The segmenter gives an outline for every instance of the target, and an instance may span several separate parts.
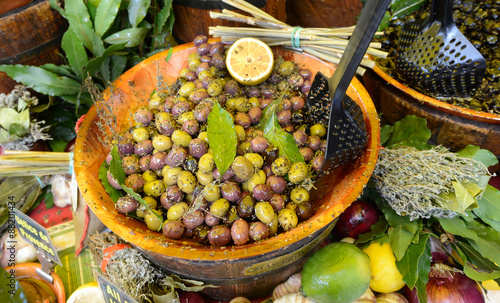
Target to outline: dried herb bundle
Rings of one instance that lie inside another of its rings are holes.
[[[402,147],[390,149],[387,148],[380,150],[378,161],[373,174],[373,179],[379,192],[382,196],[399,215],[408,215],[411,219],[436,217],[441,218],[451,218],[460,213],[464,213],[467,208],[473,207],[476,201],[475,197],[479,197],[484,190],[491,175],[486,166],[480,162],[470,158],[461,157],[442,146],[438,146],[428,150],[418,150],[413,147]]]

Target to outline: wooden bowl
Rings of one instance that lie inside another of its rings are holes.
[[[333,222],[359,195],[372,174],[377,159],[380,140],[379,120],[374,106],[368,94],[357,79],[353,79],[347,93],[362,107],[368,132],[368,146],[358,159],[335,170],[318,190],[321,194],[314,202],[317,209],[312,217],[291,230],[260,242],[240,246],[214,247],[200,244],[190,239],[168,240],[158,232],[150,231],[142,221],[130,218],[116,212],[112,201],[102,186],[98,176],[98,171],[109,150],[109,146],[104,146],[99,140],[100,131],[96,124],[101,122],[94,105],[86,115],[77,134],[74,165],[79,188],[86,202],[99,219],[112,231],[141,250],[146,256],[167,270],[178,275],[218,286],[218,288],[208,288],[204,291],[208,296],[223,300],[229,300],[237,296],[244,296],[250,298],[260,298],[270,294],[274,287],[288,278],[291,274],[300,271],[305,260],[326,238],[333,227]],[[176,79],[181,69],[186,67],[188,54],[196,51],[192,43],[174,47],[171,58],[166,62],[167,52],[163,52],[145,60],[125,73],[105,91],[105,98],[109,106],[113,107],[118,120],[116,132],[120,132],[129,128],[133,122],[129,115],[139,106],[147,104],[147,99],[157,86],[157,75],[161,75],[166,82],[171,82]],[[297,62],[300,66],[309,68],[313,73],[320,71],[329,76],[334,72],[334,65],[326,63],[312,56],[274,48],[275,55]]]
[[[500,158],[500,115],[472,110],[444,102],[422,94],[406,86],[390,76],[377,66],[367,72],[362,78],[364,86],[372,98],[379,112],[391,123],[398,121],[408,115],[414,115],[427,119],[427,126],[431,131],[432,135],[431,140],[433,144],[439,144],[447,147],[454,151],[462,150],[467,145],[475,145],[490,151]],[[489,168],[493,171],[499,170],[500,166]]]
[[[13,266],[4,268],[9,274],[12,269],[16,279],[26,279],[31,281],[40,285],[45,289],[50,290],[54,295],[57,300],[57,303],[66,303],[66,298],[64,285],[60,277],[54,272],[50,273],[53,279],[53,283],[48,282],[42,278],[36,273],[36,269],[41,267],[41,263],[20,263]]]

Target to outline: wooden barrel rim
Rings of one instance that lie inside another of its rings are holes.
[[[390,76],[377,65],[373,69],[374,72],[390,84],[395,87],[414,98],[432,107],[444,112],[463,117],[467,119],[489,123],[500,124],[500,115],[484,112],[474,110],[458,106],[453,105],[436,99],[423,94],[417,91],[406,86],[394,78]]]
[[[97,110],[93,105],[84,119],[77,136],[75,152],[75,171],[79,187],[88,205],[105,225],[124,239],[143,249],[186,260],[200,260],[200,254],[204,257],[203,261],[217,261],[234,259],[258,257],[270,252],[282,249],[290,245],[290,241],[297,241],[309,237],[316,231],[321,229],[340,215],[347,206],[342,203],[321,208],[314,216],[291,230],[259,242],[239,246],[221,247],[216,247],[200,244],[193,241],[171,240],[162,237],[158,237],[158,233],[148,230],[140,230],[143,239],[138,239],[131,227],[127,225],[130,230],[126,232],[122,230],[114,231],[115,227],[130,219],[123,215],[106,210],[97,200],[111,200],[96,177],[86,173],[86,166],[99,165],[103,162],[106,155],[99,155],[101,163],[85,163],[83,150],[89,150],[84,141],[90,131],[91,125],[97,121]],[[339,189],[335,192],[337,200],[344,201],[354,201],[359,195],[368,181],[374,169],[380,144],[380,129],[378,116],[374,105],[368,93],[358,80],[354,78],[347,93],[364,109],[368,136],[368,145],[366,151],[359,157],[359,167],[346,176],[350,181],[344,180],[339,183]],[[160,60],[164,61],[169,51],[167,50],[146,59],[123,74],[117,81],[127,81],[127,76],[135,74],[145,66],[156,66]],[[195,52],[194,43],[188,43],[173,48],[172,55],[168,64],[174,59],[175,53],[189,49]],[[111,90],[109,86],[104,93],[104,98],[108,100],[111,96]],[[334,64],[325,63],[333,74]],[[100,188],[93,188],[91,193],[86,193],[91,185]],[[300,54],[321,61],[315,57],[307,54]],[[209,42],[221,41],[219,39],[210,39]],[[197,251],[202,253],[189,253]]]

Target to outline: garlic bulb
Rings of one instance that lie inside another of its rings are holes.
[[[301,273],[297,273],[289,277],[288,280],[283,283],[282,283],[277,286],[276,287],[273,292],[273,300],[275,300],[279,298],[288,294],[295,293],[299,292],[301,287]]]

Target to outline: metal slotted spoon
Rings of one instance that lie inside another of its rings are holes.
[[[402,28],[396,61],[396,71],[401,79],[427,94],[437,97],[450,97],[454,96],[463,97],[470,96],[480,85],[486,70],[486,61],[480,53],[455,25],[453,19],[452,0],[432,0],[430,16],[426,19],[405,24]]]
[[[329,78],[320,72],[316,74],[308,94],[304,111],[309,120],[313,123],[321,123],[328,126],[327,143],[325,158],[322,171],[327,172],[358,157],[367,146],[368,136],[362,110],[358,104],[346,95],[347,88],[352,80],[359,65],[389,5],[392,0],[368,0],[362,9],[357,23],[339,63],[336,68],[334,74]]]

